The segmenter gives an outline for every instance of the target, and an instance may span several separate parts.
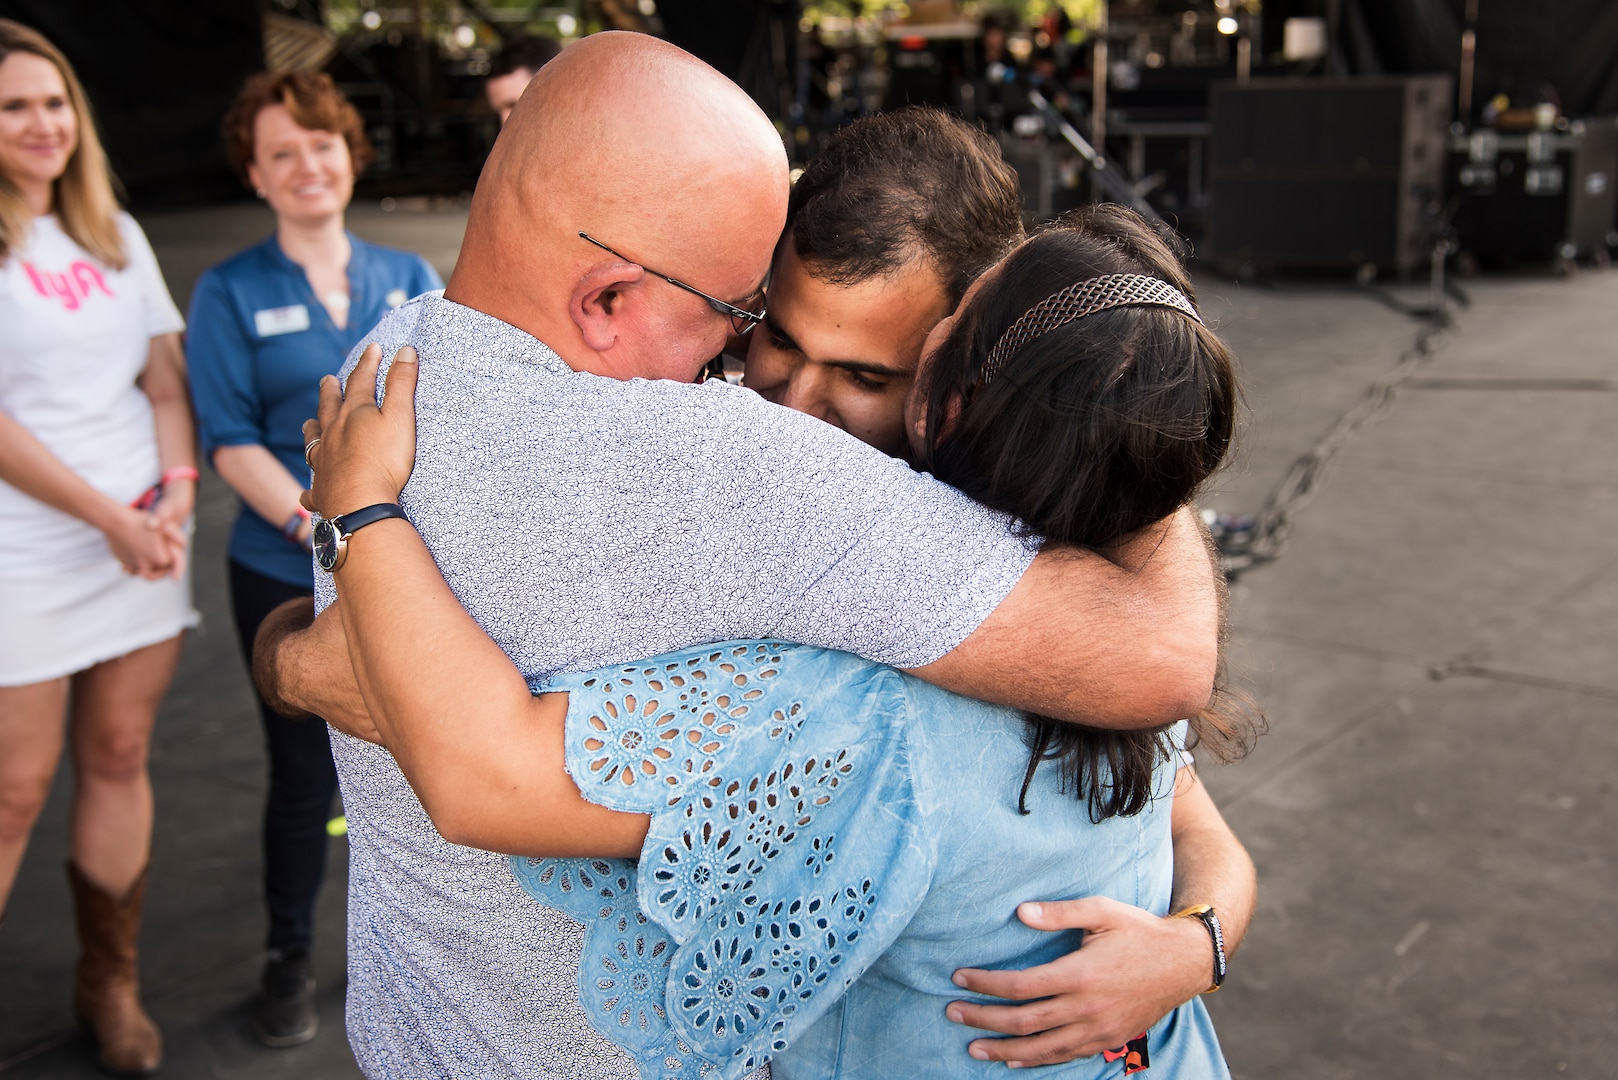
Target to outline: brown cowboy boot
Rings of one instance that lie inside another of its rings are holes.
[[[162,1035],[139,1001],[136,942],[146,881],[145,869],[122,899],[118,900],[88,880],[70,860],[66,866],[74,902],[81,952],[75,977],[75,1010],[80,1022],[92,1032],[98,1045],[98,1065],[117,1075],[147,1076],[156,1072],[162,1061]]]

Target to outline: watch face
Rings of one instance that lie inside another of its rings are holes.
[[[338,530],[332,522],[324,518],[317,518],[313,526],[311,539],[316,562],[324,571],[331,573],[336,567],[340,551]]]

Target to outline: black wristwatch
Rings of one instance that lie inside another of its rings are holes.
[[[1210,905],[1200,904],[1188,907],[1174,914],[1172,918],[1194,917],[1203,923],[1211,938],[1213,949],[1213,972],[1212,983],[1203,993],[1215,992],[1223,985],[1227,971],[1227,962],[1222,927],[1217,916]]]
[[[406,519],[406,515],[400,506],[394,503],[383,503],[368,506],[332,519],[315,518],[311,535],[315,560],[322,570],[332,574],[343,565],[347,554],[347,540],[360,528],[388,518]]]

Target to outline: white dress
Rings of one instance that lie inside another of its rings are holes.
[[[53,454],[96,489],[131,504],[158,481],[161,472],[151,403],[134,382],[145,366],[152,337],[183,330],[184,323],[170,296],[146,238],[132,218],[120,212],[118,222],[129,261],[123,270],[108,268],[68,237],[54,217],[37,218],[24,245],[0,265],[0,409],[39,438]],[[188,580],[148,582],[124,573],[99,530],[0,481],[0,686],[25,685],[67,675],[169,638],[197,623]]]

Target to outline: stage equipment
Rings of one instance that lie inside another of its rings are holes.
[[[1039,91],[1031,90],[1028,95],[1030,103],[1052,132],[1070,145],[1080,156],[1096,182],[1108,199],[1129,207],[1150,221],[1162,225],[1162,219],[1122,172],[1101,153],[1097,147],[1091,145]]]
[[[1604,256],[1618,201],[1618,117],[1611,116],[1568,122],[1565,129],[1507,134],[1484,128],[1450,137],[1449,172],[1455,209],[1453,220],[1461,249],[1481,257],[1520,260],[1556,260],[1563,266],[1580,257]]]
[[[883,104],[883,109],[894,109],[915,104],[926,104],[960,112],[967,111],[972,102],[961,98],[962,88],[971,86],[978,75],[976,59],[980,30],[975,22],[957,21],[916,24],[901,23],[890,26],[885,31],[888,44],[889,78]]]
[[[1427,266],[1442,188],[1445,139],[1451,111],[1451,81],[1448,75],[1341,79],[1270,78],[1215,84],[1211,97],[1211,206],[1208,244],[1219,263],[1236,267],[1274,268],[1278,266],[1358,268],[1370,264],[1407,274]]]

